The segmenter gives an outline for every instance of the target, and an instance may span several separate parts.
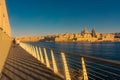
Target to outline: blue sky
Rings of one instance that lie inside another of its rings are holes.
[[[13,36],[34,35],[43,35],[52,34],[69,32],[71,33],[82,32],[80,31],[87,27],[90,32],[93,27],[95,28],[97,32],[101,32],[105,33],[110,32],[120,32],[120,0],[6,0],[8,10],[9,18]]]

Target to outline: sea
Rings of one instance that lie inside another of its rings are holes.
[[[31,44],[44,47],[49,48],[60,50],[65,51],[63,52],[68,52],[76,54],[83,54],[88,56],[92,56],[100,58],[108,59],[111,60],[120,61],[120,42],[36,42],[32,43],[29,44]]]
[[[35,43],[30,43],[30,44],[43,47],[50,48],[51,48],[55,50],[63,51],[67,53],[69,52],[75,54],[79,54],[101,58],[114,61],[119,62],[120,60],[120,42],[33,42]],[[93,61],[89,59],[87,60],[85,60],[89,80],[120,80],[120,66],[113,65],[102,62],[97,61],[95,60]],[[72,79],[73,80],[78,80],[79,75],[81,75],[81,71],[80,73],[82,66],[81,68],[81,63],[79,62],[80,60],[79,56],[70,56],[66,55],[67,62],[69,66],[70,72]],[[57,58],[56,60],[59,64],[58,65],[60,73],[64,74],[63,67],[60,65],[63,65],[61,61],[60,63],[61,59],[60,57],[57,53]],[[50,57],[49,54],[48,57]]]

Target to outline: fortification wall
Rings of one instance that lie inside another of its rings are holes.
[[[4,32],[2,32],[4,31],[0,29],[0,75],[1,77],[1,72],[5,63],[7,57],[9,52],[9,48],[10,50],[12,40],[9,36],[9,35]]]

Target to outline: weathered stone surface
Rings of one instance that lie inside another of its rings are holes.
[[[0,27],[3,31],[4,32],[8,35],[10,36],[11,34],[10,26],[8,16],[6,5],[6,4],[5,0],[0,0]]]

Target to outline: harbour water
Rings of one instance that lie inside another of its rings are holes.
[[[60,50],[68,52],[71,52],[75,54],[83,54],[97,57],[107,59],[113,60],[120,61],[120,42],[103,42],[95,43],[97,42],[91,43],[90,42],[84,43],[77,42],[77,43],[62,42],[33,42],[35,43],[30,43],[32,44],[48,48],[51,48]]]

